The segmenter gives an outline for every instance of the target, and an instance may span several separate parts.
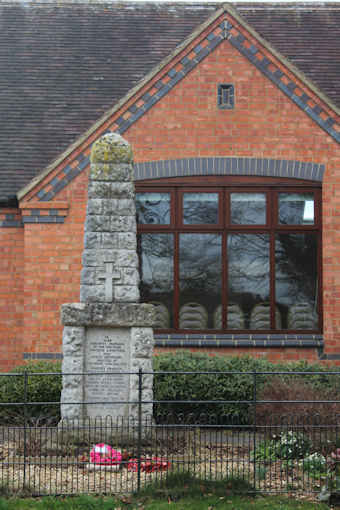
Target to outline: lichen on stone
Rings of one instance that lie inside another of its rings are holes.
[[[93,144],[91,154],[91,163],[131,163],[133,160],[133,153],[130,144],[122,137],[116,133],[107,133],[101,137]]]

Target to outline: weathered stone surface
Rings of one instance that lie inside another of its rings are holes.
[[[83,347],[85,339],[85,327],[71,327],[65,326],[63,333],[63,361],[62,365],[63,379],[63,388],[61,398],[61,412],[62,416],[67,417],[71,419],[80,417],[81,409],[77,403],[83,402],[83,376],[82,374],[84,369],[83,364]]]
[[[61,318],[64,328],[64,371],[71,375],[64,375],[61,410],[63,419],[78,419],[80,424],[98,417],[112,416],[114,424],[117,417],[131,417],[134,421],[138,415],[138,399],[139,395],[138,372],[140,368],[148,373],[142,379],[142,399],[152,400],[152,365],[153,335],[152,327],[155,322],[155,307],[151,304],[139,304],[139,280],[136,231],[136,213],[134,195],[132,156],[130,145],[118,135],[108,134],[99,139],[93,146],[84,241],[83,264],[81,275],[80,303],[62,305]],[[152,415],[152,404],[143,404],[142,415]]]
[[[110,216],[104,215],[100,215],[96,214],[98,215],[89,215],[86,217],[85,226],[85,231],[88,232],[111,232],[112,230],[112,219]],[[126,229],[129,230],[131,229]]]
[[[128,249],[136,250],[137,246],[137,241],[135,233],[127,232],[123,232],[125,233],[118,233],[117,235],[118,243],[118,247],[121,249]]]
[[[98,205],[101,209],[102,213],[107,215],[129,216],[135,216],[136,212],[135,201],[131,199],[122,198],[118,199],[116,198],[114,199],[100,199],[100,207],[98,203]]]
[[[114,217],[110,216],[112,217],[107,217],[111,219],[110,226],[110,231],[113,232],[129,232],[136,233],[136,221],[134,216],[120,216]]]
[[[142,327],[152,327],[155,320],[155,310],[153,305],[145,303],[83,303],[64,304],[61,308],[61,321],[64,326],[85,326],[98,325],[118,327],[120,326],[129,327],[135,326]]]
[[[121,278],[120,283],[125,286],[131,284],[138,286],[140,278],[139,272],[137,268],[122,268],[121,271]]]
[[[134,347],[134,351],[133,356],[136,358],[144,358],[151,359],[154,341],[153,338],[153,332],[151,328],[132,328],[132,338]]]
[[[109,248],[114,249],[118,249],[119,247],[119,242],[118,233],[104,233],[102,234],[101,245],[103,249],[105,249]]]
[[[94,249],[98,246],[102,246],[102,241],[104,234],[96,232],[85,232],[84,239],[84,248],[87,249]],[[109,236],[111,237],[112,235],[110,232]]]
[[[88,189],[88,198],[104,198],[108,199],[121,198],[134,198],[135,191],[134,190],[134,184],[131,182],[120,182],[98,181],[90,181]]]
[[[115,301],[120,302],[129,302],[133,303],[139,300],[139,291],[137,286],[135,285],[124,286],[116,285],[114,289],[114,295]]]
[[[90,175],[93,180],[105,182],[105,181],[109,182],[113,181],[120,182],[132,182],[134,175],[133,167],[129,164],[122,163],[118,164],[112,164],[114,163],[107,164],[97,163],[91,167],[91,173]]]
[[[86,217],[85,225],[85,229],[86,233],[95,232],[93,233],[108,232],[108,233],[115,232],[129,232],[136,233],[136,224],[134,216],[104,215],[90,215]]]
[[[138,258],[137,253],[133,250],[126,250],[92,249],[86,249],[83,253],[82,261],[84,267],[97,267],[104,270],[104,264],[109,261],[114,263],[116,268],[124,268],[122,267],[137,268],[138,266]]]
[[[80,301],[83,302],[90,302],[94,303],[99,302],[106,302],[105,293],[105,289],[104,285],[85,285],[83,281],[83,283],[81,286],[80,293]]]
[[[93,144],[91,152],[91,177],[96,180],[96,172],[92,173],[93,168],[97,167],[92,163],[132,163],[133,159],[133,156],[130,144],[122,137],[116,133],[107,133],[100,138]],[[113,176],[110,180],[116,180]]]

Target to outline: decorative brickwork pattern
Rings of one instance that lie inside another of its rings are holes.
[[[338,142],[340,142],[340,132],[333,127],[336,123],[335,117],[331,117],[305,93],[298,94],[299,87],[297,83],[291,80],[266,57],[262,54],[260,49],[253,44],[249,45],[249,41],[240,33],[239,34],[234,28],[228,37],[229,42],[236,48],[264,74],[268,78],[299,107],[324,130]]]
[[[305,179],[309,180],[322,181],[325,169],[325,166],[318,163],[283,160],[252,158],[212,157],[210,158],[189,158],[174,160],[157,161],[138,163],[134,164],[135,174],[135,180],[175,177],[180,176],[207,175],[246,175],[280,177]],[[89,157],[82,158],[81,170],[79,166],[76,173],[70,173],[65,177],[60,179],[55,187],[48,190],[45,188],[39,191],[37,195],[40,201],[50,200],[89,164]],[[55,222],[63,222],[57,213],[54,220],[48,221],[45,219],[40,220],[41,216],[35,213],[34,215],[23,218],[24,223]]]
[[[22,358],[25,360],[62,360],[64,356],[60,353],[32,353],[24,352]]]
[[[253,64],[300,108],[336,141],[340,143],[340,132],[336,130],[336,120],[327,113],[306,94],[301,92],[297,82],[294,82],[261,52],[260,48],[251,43],[228,20],[224,20],[185,56],[154,84],[118,117],[113,120],[109,128],[99,135],[109,132],[115,132],[123,134],[139,119],[147,112],[208,55],[212,53],[221,42],[226,40]],[[83,153],[79,155],[72,163],[68,165],[42,189],[37,193],[36,198],[41,201],[49,201],[82,171],[89,165],[89,156]],[[314,164],[312,169],[287,168],[288,175],[285,175],[285,166],[292,162],[285,161],[281,174],[289,177],[289,172],[293,171],[299,174],[305,172],[307,176],[317,172]],[[248,174],[246,169],[238,175],[280,175],[267,172],[265,159],[265,163],[262,169],[256,169],[256,173]],[[281,168],[273,167],[273,160],[267,160],[272,172],[281,172]],[[302,177],[300,174],[299,178],[306,178],[313,179],[313,177]],[[318,174],[314,180],[320,180]]]
[[[293,178],[317,181],[322,181],[325,170],[325,166],[320,164],[295,161],[268,159],[253,158],[211,157],[209,158],[192,158],[162,161],[156,161],[140,163],[135,164],[135,180],[151,179],[189,176],[208,175],[229,175],[262,176]]]
[[[73,161],[72,165],[66,165],[59,174],[55,177],[42,189],[36,194],[36,198],[40,201],[49,201],[53,199],[56,195],[56,194],[62,190],[89,165],[89,157],[81,154]]]
[[[12,213],[0,213],[0,228],[21,228],[23,227],[23,223],[20,214],[10,212]]]
[[[157,334],[155,337],[155,346],[158,347],[212,347],[219,347],[223,348],[228,347],[234,348],[245,347],[268,347],[313,348],[323,348],[323,339],[322,335],[306,335],[260,334],[223,334],[219,335],[209,334]]]
[[[64,223],[65,217],[65,212],[57,209],[50,209],[46,212],[45,210],[41,211],[38,209],[31,210],[31,215],[22,217],[23,224],[30,223]]]

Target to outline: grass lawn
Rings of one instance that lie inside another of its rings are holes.
[[[219,496],[206,494],[208,495],[202,496],[181,498],[177,501],[173,501],[168,497],[152,499],[152,496],[133,498],[98,498],[91,496],[70,497],[62,498],[14,499],[0,499],[0,510],[97,510],[121,510],[125,509],[136,510],[169,510],[173,509],[182,510],[220,510],[224,509],[237,510],[330,510],[330,507],[324,504],[320,504],[307,501],[303,502],[292,498],[288,498],[284,496],[274,497]]]
[[[199,480],[189,473],[182,472],[173,474],[165,480],[161,480],[143,489],[138,495],[110,497],[98,497],[85,495],[76,497],[71,496],[65,497],[22,498],[16,497],[8,498],[0,497],[0,510],[115,510],[176,510],[260,510],[264,509],[271,510],[329,510],[330,507],[324,504],[300,500],[293,497],[289,498],[285,496],[253,496],[248,494],[252,487],[246,481],[238,479],[229,479],[218,481]]]

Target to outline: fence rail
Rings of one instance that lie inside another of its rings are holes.
[[[138,378],[138,401],[125,402],[68,402],[38,400],[32,397],[35,378],[59,381],[64,377],[78,375],[47,372],[32,372],[0,374],[0,386],[17,377],[17,402],[0,401],[0,484],[11,492],[23,490],[35,495],[95,493],[108,494],[134,492],[158,480],[165,482],[172,473],[187,472],[206,480],[241,479],[249,485],[249,490],[263,493],[340,491],[340,399],[332,398],[289,400],[288,394],[276,399],[261,398],[264,379],[281,377],[287,381],[317,377],[338,380],[340,372],[188,372],[180,371],[140,372],[118,372]],[[172,377],[185,378],[205,375],[216,376],[216,380],[227,385],[237,375],[248,378],[251,390],[251,398],[238,400],[221,398],[204,400],[178,398],[143,400],[143,378],[152,374],[156,388],[158,378]],[[94,419],[68,420],[60,419],[60,405],[81,405],[103,405],[102,417]],[[105,404],[136,403],[138,410],[137,416],[105,417]],[[94,377],[116,375],[116,371],[78,374]],[[143,406],[153,404],[153,415],[144,416]],[[280,412],[281,408],[286,410],[285,415]]]

